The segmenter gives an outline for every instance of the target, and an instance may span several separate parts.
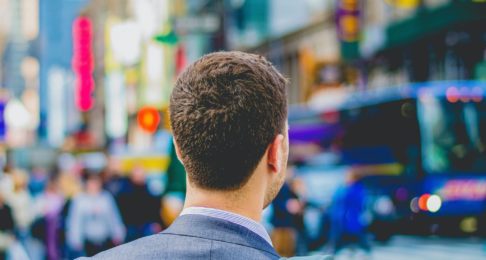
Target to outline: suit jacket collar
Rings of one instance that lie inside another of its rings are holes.
[[[212,240],[216,240],[250,247],[270,253],[278,257],[278,255],[274,248],[258,235],[252,231],[244,227],[225,220],[201,215],[190,214],[188,215],[179,216],[170,227],[163,231],[162,233],[169,234],[198,237]]]

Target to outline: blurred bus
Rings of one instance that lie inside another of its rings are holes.
[[[475,235],[485,234],[486,204],[486,82],[462,81],[458,82],[433,82],[340,94],[326,102],[316,102],[308,105],[291,107],[289,115],[290,162],[296,165],[297,171],[309,186],[309,200],[326,208],[330,203],[332,192],[343,182],[345,174],[351,171],[360,176],[368,194],[367,207],[370,214],[370,229],[379,240],[386,240],[395,233],[454,235],[468,234]]]

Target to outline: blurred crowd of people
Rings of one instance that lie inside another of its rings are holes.
[[[147,174],[142,167],[135,166],[130,172],[122,172],[109,165],[103,170],[94,170],[79,165],[67,171],[61,170],[48,171],[42,168],[33,168],[30,173],[6,166],[0,176],[0,259],[72,259],[79,256],[91,256],[114,246],[134,240],[138,238],[160,232],[174,220],[182,209],[185,189],[183,168],[178,161],[174,159],[174,163],[169,164],[167,186],[162,194],[152,194],[147,181]],[[290,172],[288,179],[272,204],[268,219],[272,241],[277,251],[283,256],[306,255],[310,252],[323,249],[329,252],[337,253],[347,246],[356,246],[364,252],[369,252],[370,248],[367,239],[367,228],[365,202],[366,196],[357,176],[350,173],[345,183],[335,191],[331,204],[324,208],[307,200],[307,189],[304,181]],[[305,220],[305,212],[311,208],[318,209],[321,213],[318,232],[310,232]],[[183,181],[172,181],[176,177]]]
[[[347,175],[346,180],[336,189],[329,205],[319,205],[307,200],[307,187],[302,179],[290,172],[286,182],[273,202],[269,221],[272,227],[271,236],[275,248],[280,255],[286,257],[307,255],[313,251],[322,251],[336,255],[342,254],[344,249],[351,249],[351,253],[360,255],[358,259],[365,259],[371,251],[368,232],[369,218],[366,205],[367,195],[358,175],[350,171]],[[306,224],[305,215],[310,208],[316,209],[319,215],[317,232],[312,232]]]
[[[174,219],[182,208],[184,191],[167,190],[162,194],[152,194],[147,182],[147,175],[143,168],[136,166],[128,174],[108,168],[100,170],[89,169],[78,164],[78,168],[68,171],[56,170],[50,171],[40,168],[35,168],[28,172],[6,166],[0,175],[0,259],[71,259],[81,256],[90,256],[117,245],[148,235],[158,233]]]

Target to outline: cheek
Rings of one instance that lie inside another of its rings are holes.
[[[288,143],[285,147],[283,154],[282,163],[283,161],[283,170],[286,170],[288,161],[289,154]]]
[[[289,152],[289,139],[288,134],[285,140],[284,145],[285,157],[288,158]]]

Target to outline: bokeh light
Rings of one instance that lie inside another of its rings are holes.
[[[430,212],[434,213],[440,210],[441,206],[442,206],[442,202],[441,198],[437,195],[430,195],[432,196],[428,197],[426,204],[427,208]]]

